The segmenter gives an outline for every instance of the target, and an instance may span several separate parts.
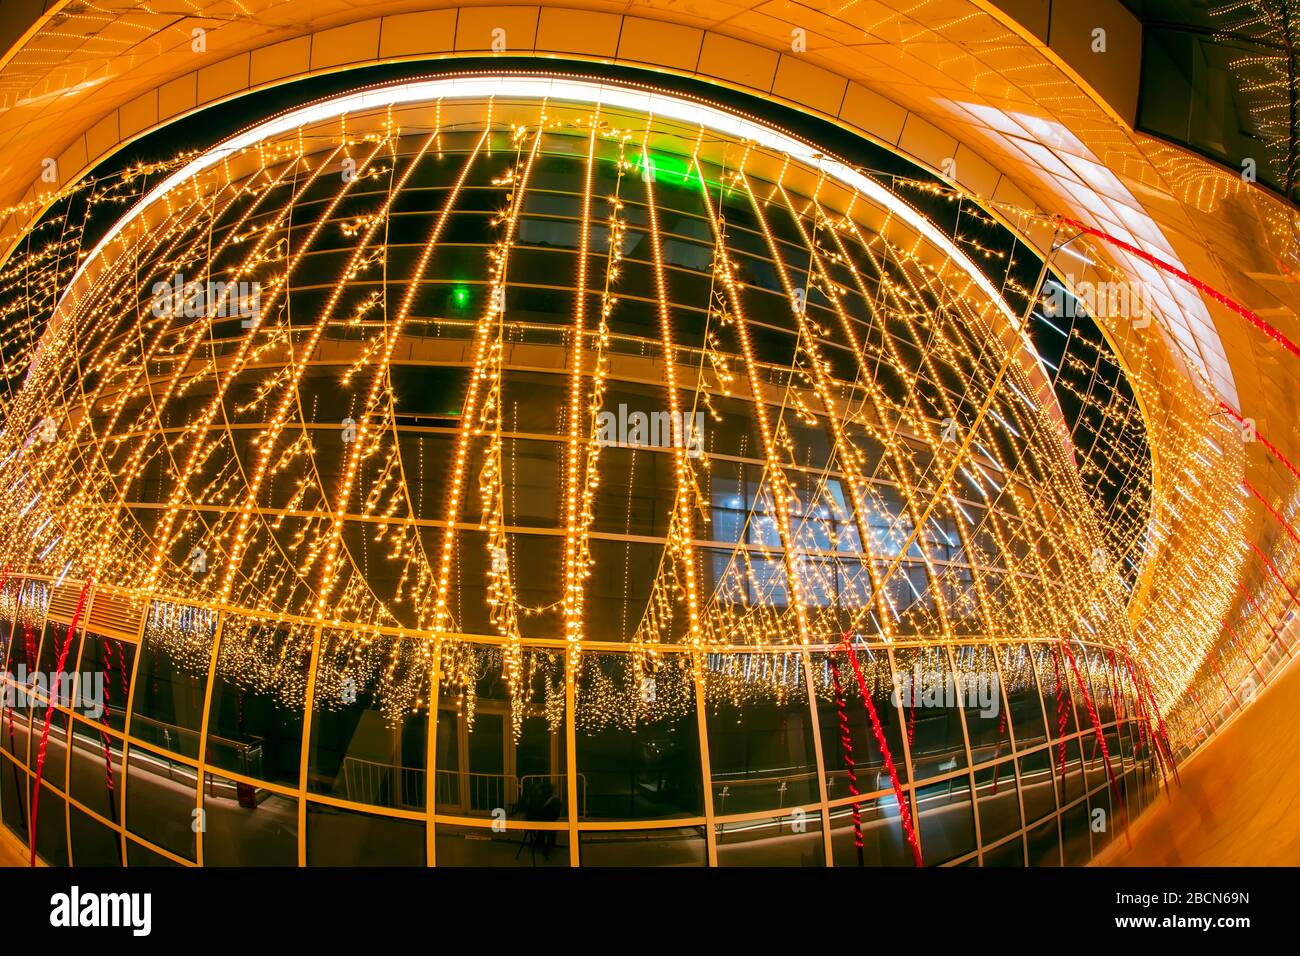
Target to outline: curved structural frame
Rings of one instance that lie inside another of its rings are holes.
[[[1295,261],[1293,209],[1197,159],[1131,132],[1123,84],[1081,41],[1101,22],[1124,45],[1133,38],[1109,6],[1072,20],[1073,5],[1051,4],[1049,23],[1018,23],[996,5],[979,0],[950,22],[922,25],[888,6],[871,24],[829,16],[808,28],[811,51],[796,52],[788,42],[806,12],[743,14],[724,22],[649,4],[644,17],[556,8],[481,7],[407,14],[399,5],[323,10],[308,36],[291,0],[260,8],[272,30],[207,21],[209,50],[193,52],[189,22],[141,27],[153,71],[146,79],[133,52],[66,83],[14,80],[22,49],[11,50],[0,73],[20,99],[0,124],[0,158],[31,160],[14,150],[79,137],[75,146],[49,149],[65,181],[133,135],[251,88],[381,60],[484,54],[492,26],[505,26],[511,53],[649,65],[795,103],[903,150],[935,169],[955,169],[956,182],[1046,248],[1053,242],[1047,213],[1064,212],[1193,274],[1265,319],[1281,339],[1270,342],[1223,307],[1105,240],[1071,244],[1084,257],[1068,285],[1124,279],[1152,284],[1164,340],[1149,336],[1127,316],[1102,323],[1137,383],[1158,467],[1149,536],[1129,617],[1168,661],[1185,661],[1160,694],[1177,735],[1189,747],[1241,707],[1256,679],[1270,680],[1270,665],[1290,657],[1294,637],[1296,490],[1300,437],[1294,426],[1293,365],[1277,342],[1299,338],[1286,263]],[[47,95],[71,106],[59,122],[20,126]],[[6,228],[19,229],[43,204],[39,194],[52,186],[38,180]],[[1003,91],[997,98],[975,91],[990,74]],[[1227,517],[1214,515],[1215,495],[1231,507]],[[64,36],[77,35],[76,17],[58,26]],[[1237,423],[1255,440],[1235,446]],[[90,65],[90,58],[69,55],[71,70]],[[130,4],[123,5],[120,22],[132,29]],[[105,93],[93,98],[71,99],[89,88]],[[163,61],[158,55],[175,47],[183,55]],[[1244,478],[1239,498],[1224,492]],[[664,62],[687,50],[689,62]],[[23,40],[40,37],[40,22]]]

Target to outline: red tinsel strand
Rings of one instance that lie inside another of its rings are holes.
[[[1268,512],[1287,533],[1294,543],[1300,546],[1300,536],[1281,515],[1269,503],[1260,492],[1253,487],[1248,480],[1243,479],[1242,485],[1256,497]]]
[[[997,745],[996,744],[994,760],[995,762],[992,784],[992,794],[996,795],[998,791],[998,780],[1000,767],[1000,763],[997,762],[1000,757],[1003,736],[1006,728],[1006,709],[1004,707],[1000,716]]]
[[[1275,446],[1251,426],[1252,437],[1261,444],[1298,479],[1300,479],[1300,470]],[[1239,422],[1244,424],[1246,420],[1238,411],[1220,399],[1219,405]]]
[[[1250,309],[1196,277],[1144,250],[1113,235],[1069,217],[1058,215],[1053,217],[1058,225],[1065,225],[1109,242],[1155,267],[1179,278],[1230,310],[1294,354],[1300,357],[1300,347],[1279,330],[1270,325]]]
[[[841,741],[847,773],[850,794],[856,798],[860,793],[858,789],[850,727],[846,711],[845,701],[838,668],[832,655],[827,655],[835,696]],[[860,805],[856,800],[851,805],[855,845],[860,857],[864,845],[861,826]]]
[[[1211,732],[1212,726],[1209,718],[1206,713],[1198,695],[1193,691],[1189,689],[1189,692],[1195,702],[1205,724],[1207,740]]]
[[[1079,688],[1083,695],[1087,711],[1094,730],[1095,738],[1100,747],[1107,776],[1121,816],[1127,845],[1131,850],[1131,841],[1126,810],[1111,763],[1101,724],[1092,699],[1073,654],[1066,641],[1062,638],[1061,645],[1062,649],[1067,658]]]
[[[112,664],[109,644],[107,638],[101,638],[104,654],[104,712],[101,718],[106,727],[110,726],[109,713],[112,697],[111,685]],[[106,731],[101,730],[101,738],[104,752],[106,776],[106,790],[111,795],[114,789],[114,781],[111,760],[110,740]]]
[[[1139,680],[1146,694],[1150,713],[1155,714],[1157,733],[1152,736],[1157,751],[1163,748],[1165,758],[1176,782],[1181,786],[1181,782],[1168,739],[1167,731],[1162,716],[1157,705],[1149,682],[1141,671],[1133,664]]]
[[[1248,545],[1251,549],[1265,564],[1271,572],[1277,579],[1289,596],[1292,603],[1300,607],[1300,599],[1287,583],[1285,579],[1272,560],[1259,549],[1253,542],[1247,541]]]
[[[1150,747],[1147,737],[1150,725],[1141,691],[1132,673],[1132,668],[1125,655],[1125,661],[1126,669],[1132,689],[1133,697],[1134,714],[1138,730],[1138,746],[1135,750],[1135,755]]]
[[[129,676],[127,672],[124,655],[122,648],[122,643],[116,640],[112,640],[111,644],[115,649],[118,657],[119,667],[119,680],[123,698],[124,705],[129,697]]]
[[[864,699],[878,746],[883,756],[886,768],[889,774],[896,799],[905,836],[912,849],[917,867],[922,867],[921,853],[906,798],[902,791],[901,784],[875,707],[868,689],[855,652],[847,634],[843,641],[843,647],[849,658],[861,693]]]
[[[1052,659],[1055,678],[1055,692],[1057,704],[1058,746],[1058,767],[1063,789],[1064,785],[1066,758],[1066,745],[1065,736],[1068,723],[1068,715],[1064,692],[1064,686],[1061,676],[1057,655],[1049,648],[1049,654]]]
[[[1167,798],[1172,799],[1168,786],[1164,762],[1164,756],[1159,746],[1156,732],[1151,722],[1150,712],[1142,686],[1133,663],[1127,652],[1124,652],[1125,663],[1137,695],[1137,703],[1142,722],[1139,726],[1141,730],[1145,726],[1144,740],[1149,756],[1153,758],[1161,779]]]
[[[1211,666],[1223,685],[1228,696],[1239,709],[1241,705],[1240,700],[1227,681],[1216,661],[1210,659]]]
[[[1246,598],[1251,607],[1255,612],[1265,623],[1269,628],[1278,642],[1287,652],[1289,657],[1292,649],[1269,619],[1268,615],[1264,614],[1255,601],[1253,597],[1245,587],[1238,583],[1238,588]]]
[[[93,576],[89,576],[83,586],[73,615],[57,659],[55,672],[50,681],[50,694],[38,751],[31,805],[29,838],[30,866],[34,868],[36,864],[36,834],[37,816],[43,771],[56,692],[55,687],[66,666],[68,654],[82,614]]]
[[[1248,654],[1240,640],[1235,628],[1225,618],[1223,625],[1229,633],[1231,643],[1241,656],[1248,661],[1262,685],[1266,683],[1266,679],[1263,673],[1259,668],[1256,660]]]

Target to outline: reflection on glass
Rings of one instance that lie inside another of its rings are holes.
[[[719,866],[823,866],[825,861],[821,816],[818,811],[798,809],[782,816],[741,821],[721,822],[717,824],[717,861]]]
[[[580,834],[580,858],[582,866],[707,866],[707,843],[703,827],[661,829],[588,831]]]
[[[982,843],[989,844],[1021,828],[1019,800],[1016,785],[1014,761],[1008,760],[975,772],[975,780],[981,837]]]
[[[489,827],[458,826],[439,822],[435,828],[435,862],[438,867],[483,866],[567,867],[569,863],[568,828],[553,828],[523,830],[509,829],[498,833]]]
[[[1088,803],[1088,818],[1092,841],[1093,853],[1097,852],[1111,841],[1116,830],[1124,826],[1121,817],[1114,809],[1108,788],[1089,795]]]
[[[1011,745],[1007,709],[1004,704],[1000,677],[992,648],[985,644],[953,648],[955,686],[961,701],[971,752],[971,759],[976,765],[998,759],[1011,752]]]
[[[894,652],[895,667],[898,673],[899,697],[902,706],[914,773],[917,781],[966,768],[966,745],[962,728],[961,701],[957,692],[958,680],[954,675],[946,649],[941,647],[903,648]]]
[[[129,830],[152,843],[186,859],[195,859],[195,823],[197,807],[197,775],[194,769],[167,756],[133,745],[129,752],[126,800],[126,822]]]
[[[947,862],[976,850],[975,834],[970,795],[970,783],[967,775],[958,775],[942,782],[918,789],[916,798],[920,824],[921,848],[925,865],[932,866]]]
[[[500,648],[466,646],[455,649],[455,658],[443,661],[443,674],[453,670],[473,676],[469,690],[451,690],[444,684],[439,701],[436,748],[436,812],[456,816],[488,817],[501,811],[513,820],[554,821],[568,819],[569,783],[564,735],[565,701],[563,656],[552,652],[525,652],[520,661],[522,688],[513,702]],[[581,812],[589,800],[588,780],[579,773],[574,794]]]
[[[38,855],[53,866],[68,866],[67,836],[64,799],[50,789],[49,785],[42,782],[40,799],[37,809],[36,832],[36,847]]]
[[[131,735],[176,753],[198,758],[199,738],[216,618],[215,612],[156,601],[149,611],[132,703]]]
[[[69,789],[73,799],[113,823],[119,823],[119,806],[123,785],[122,758],[122,742],[120,738],[103,730],[97,730],[78,721],[74,723]]]
[[[851,806],[833,807],[830,814],[832,849],[835,867],[865,866],[914,866],[914,854],[906,841],[900,819],[897,800],[891,791],[863,799],[859,806],[859,827],[862,846],[859,852]],[[910,794],[904,796],[910,800]]]
[[[1032,656],[1024,644],[1016,646],[1006,646],[1001,649],[1000,668],[1005,697],[1009,702],[1012,726],[1018,748],[1025,749],[1046,740],[1046,727]]]
[[[707,729],[715,815],[722,815],[798,806],[819,800],[815,756],[801,655],[790,654],[709,654],[705,676]]]
[[[93,701],[85,690],[79,691],[83,704],[77,710],[89,718],[103,723],[115,730],[124,730],[126,710],[136,653],[135,645],[121,640],[91,633],[87,635],[83,647],[79,671],[83,680],[89,680],[94,695],[101,697],[101,701]],[[98,717],[94,716],[96,710],[101,712]]]
[[[576,755],[578,772],[585,785],[585,805],[581,811],[586,818],[645,819],[702,815],[701,783],[694,681],[685,657],[674,655],[639,670],[629,654],[588,656],[579,685],[577,702]]]
[[[1021,791],[1026,822],[1031,824],[1056,811],[1053,760],[1054,748],[1043,748],[1020,758],[1021,784]]]
[[[425,826],[423,822],[352,811],[308,802],[307,808],[307,862],[309,866],[424,866],[426,854]]]
[[[303,714],[313,630],[304,626],[284,627],[228,617],[220,635],[207,736],[207,761],[213,765],[254,778],[297,785],[299,776]]]
[[[818,706],[818,720],[827,779],[828,799],[833,800],[850,795],[852,785],[861,793],[890,789],[892,784],[868,709],[865,705],[852,663],[843,652],[812,654],[813,675]],[[908,776],[898,705],[886,652],[860,645],[856,651],[858,666],[868,690],[893,765],[900,782],[907,782]]]
[[[1028,841],[1027,846],[1029,866],[1061,866],[1061,860],[1058,822],[1056,818],[1051,818],[1028,831]]]
[[[425,810],[425,774],[428,709],[415,710],[417,702],[428,701],[430,667],[417,642],[380,638],[358,648],[351,634],[327,632],[322,635],[312,722],[308,790],[356,802],[421,811]],[[390,653],[396,658],[393,667],[385,663]]]
[[[205,866],[296,866],[298,861],[298,801],[253,785],[207,774],[203,792],[205,823],[203,841]]]
[[[1060,817],[1064,865],[1069,866],[1078,866],[1086,864],[1090,860],[1091,848],[1088,807],[1087,801],[1083,801],[1063,811]]]

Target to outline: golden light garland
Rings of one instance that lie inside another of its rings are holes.
[[[69,245],[32,243],[0,270],[0,316],[27,316],[6,355],[26,357],[25,383],[11,385],[0,442],[0,556],[42,609],[55,590],[87,578],[148,604],[144,639],[184,665],[203,668],[215,640],[222,678],[304,707],[315,641],[315,707],[334,710],[366,693],[392,722],[442,696],[473,720],[482,683],[500,674],[516,738],[528,713],[560,727],[572,693],[578,726],[591,730],[685,717],[697,692],[712,702],[830,698],[825,652],[853,634],[872,692],[889,689],[888,647],[962,647],[962,665],[1022,687],[1033,681],[1032,651],[1065,639],[1130,655],[1147,669],[1176,734],[1194,736],[1185,701],[1208,684],[1211,654],[1236,679],[1254,667],[1278,594],[1250,595],[1269,608],[1229,642],[1220,625],[1237,611],[1249,508],[1237,486],[1244,454],[1193,373],[1170,377],[1164,343],[1125,340],[1123,367],[1108,344],[1037,310],[1038,287],[1013,270],[1017,253],[990,245],[994,221],[960,193],[920,180],[893,184],[962,205],[962,230],[951,248],[915,232],[897,211],[787,155],[678,122],[566,102],[441,101],[356,114],[262,142],[179,184],[85,264],[70,289]],[[671,424],[669,440],[607,447],[601,419],[623,395],[643,395]],[[555,461],[548,513],[521,518],[518,451],[530,442]],[[149,289],[176,276],[224,287],[203,314],[153,310]],[[607,481],[621,455],[663,498],[643,503]],[[1029,339],[1037,321],[1066,336],[1059,368],[1049,375]],[[1079,657],[1101,700],[1114,707],[1109,660],[1089,650]],[[1001,276],[1006,303],[980,289],[960,247]],[[227,314],[239,282],[259,283],[259,311],[248,317]],[[442,374],[456,384],[441,408],[417,407]],[[620,544],[622,595],[606,572]],[[707,417],[700,449],[682,422]],[[1067,427],[1056,394],[1083,409]],[[107,187],[97,201],[116,204],[128,192]]]

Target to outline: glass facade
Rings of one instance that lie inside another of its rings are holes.
[[[896,196],[793,144],[621,107],[504,97],[428,101],[314,120],[202,163],[132,212],[74,280],[0,444],[31,434],[0,469],[18,491],[2,543],[14,559],[0,586],[7,684],[0,803],[6,827],[26,843],[38,776],[37,851],[50,862],[144,865],[1052,865],[1085,862],[1115,827],[1113,793],[1135,814],[1156,784],[1147,714],[1134,700],[1123,578],[1075,462],[1056,400],[1013,310],[1033,297],[1004,257],[1000,288],[954,241]],[[30,675],[73,673],[88,692],[47,708]]]
[[[1207,155],[1295,201],[1300,180],[1300,120],[1297,113],[1296,89],[1300,63],[1296,50],[1300,21],[1290,4],[1215,3],[1180,0],[1125,0],[1126,5],[1143,21],[1142,78],[1137,127]]]
[[[55,703],[47,745],[37,823],[37,852],[53,865],[501,865],[823,866],[912,866],[914,861],[871,719],[851,677],[837,699],[831,676],[833,655],[735,653],[710,657],[698,698],[684,655],[666,655],[658,674],[678,673],[681,687],[657,676],[655,692],[681,694],[677,715],[639,724],[634,732],[574,723],[540,696],[525,706],[520,737],[511,735],[499,652],[487,652],[479,665],[480,698],[471,727],[454,701],[439,701],[434,721],[426,714],[391,724],[364,705],[330,712],[315,702],[309,723],[302,704],[271,703],[254,692],[188,684],[170,691],[193,701],[197,732],[176,716],[157,717],[158,661],[167,656],[145,633],[110,638],[87,631],[70,672],[126,690],[101,713]],[[926,865],[1073,865],[1085,863],[1108,842],[1121,820],[1092,723],[1075,723],[1079,684],[1057,679],[1059,648],[1001,641],[949,647],[863,644],[859,647],[875,708]],[[1107,648],[1082,645],[1075,652],[1101,720],[1124,811],[1134,817],[1155,796],[1159,775],[1128,680]],[[49,697],[33,689],[28,709],[6,708],[0,752],[0,813],[11,835],[27,844],[36,764]],[[923,658],[927,673],[989,677],[978,694],[911,692],[910,678]],[[29,621],[48,612],[32,608],[14,629],[6,620],[6,686],[14,691]],[[603,653],[583,679],[611,679],[631,663],[631,652]],[[191,662],[217,673],[221,639],[208,659]],[[761,676],[782,667],[789,681],[775,685]],[[569,753],[578,771],[570,784]]]

